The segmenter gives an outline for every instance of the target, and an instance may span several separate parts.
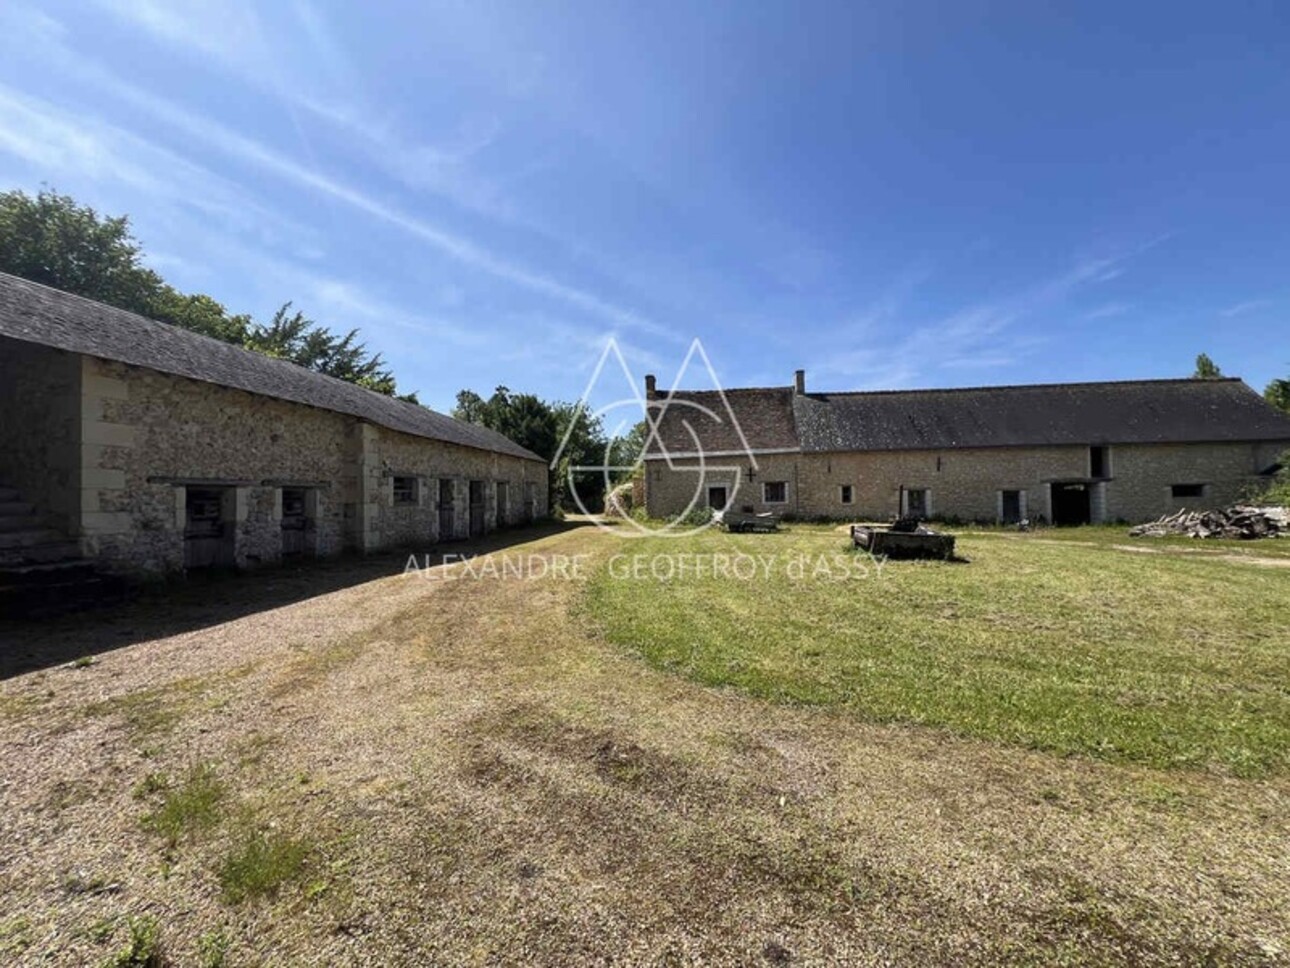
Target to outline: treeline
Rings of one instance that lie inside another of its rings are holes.
[[[459,392],[452,416],[485,426],[506,436],[550,462],[560,452],[560,459],[550,474],[552,504],[571,510],[578,506],[570,490],[571,468],[616,466],[622,469],[610,473],[609,485],[616,484],[628,478],[642,451],[645,439],[645,425],[643,419],[625,436],[609,437],[600,418],[588,414],[580,405],[558,401],[545,401],[530,393],[516,393],[500,385],[488,399],[469,389]],[[572,481],[583,504],[589,510],[599,510],[603,503],[606,482],[603,470],[572,472]],[[567,435],[568,439],[563,451],[558,450]]]
[[[164,281],[158,273],[145,265],[142,247],[132,234],[127,216],[107,217],[54,190],[44,190],[33,196],[17,190],[0,193],[0,270],[73,293],[299,365],[389,395],[416,402],[414,394],[398,395],[394,376],[379,355],[368,352],[355,328],[341,335],[313,321],[286,302],[267,323],[260,323],[247,314],[233,314],[209,294],[185,294]]]

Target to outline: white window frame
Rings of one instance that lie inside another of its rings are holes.
[[[391,476],[391,507],[410,507],[419,506],[422,488],[420,478],[415,475],[396,474]],[[399,479],[412,480],[412,499],[407,501],[400,501],[397,496],[396,483]]]
[[[787,481],[762,481],[762,503],[780,505],[789,503],[789,485]],[[768,496],[767,488],[771,485],[780,485],[783,489],[783,498],[779,500],[771,500]]]
[[[919,491],[925,493],[923,514],[926,519],[930,519],[933,514],[932,493],[932,489],[928,487],[905,487],[902,491],[902,499],[901,516],[906,517],[910,512],[910,494],[914,491]]]
[[[854,484],[839,484],[839,500],[842,505],[850,505],[854,504]],[[848,491],[850,492],[850,497],[846,496]]]

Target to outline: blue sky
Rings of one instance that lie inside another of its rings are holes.
[[[392,3],[123,0],[0,4],[0,185],[35,190],[44,182],[110,213],[129,213],[155,267],[173,283],[265,318],[286,298],[333,329],[357,326],[392,365],[402,386],[443,409],[463,385],[488,392],[496,383],[566,400],[579,396],[610,334],[624,346],[631,367],[669,383],[692,338],[701,338],[724,385],[783,385],[803,366],[813,390],[1186,376],[1199,350],[1257,387],[1290,371],[1290,11],[1285,4],[784,3]]]

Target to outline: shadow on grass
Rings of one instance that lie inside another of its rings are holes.
[[[24,620],[0,619],[0,680],[119,649],[140,642],[191,632],[404,572],[410,554],[415,554],[420,566],[441,564],[445,555],[458,556],[495,552],[589,525],[591,521],[577,520],[565,523],[553,522],[496,532],[481,539],[410,547],[363,556],[355,555],[280,564],[251,571],[200,572],[139,588],[130,602],[49,618]]]

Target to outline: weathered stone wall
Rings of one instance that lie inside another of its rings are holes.
[[[427,542],[465,538],[469,535],[470,520],[469,481],[482,481],[484,532],[491,532],[498,527],[498,482],[505,482],[505,502],[500,518],[503,527],[525,523],[524,492],[528,486],[534,497],[533,517],[537,519],[548,515],[547,471],[544,463],[419,438],[375,427],[373,474],[370,490],[369,511],[384,544],[389,546],[410,545]],[[393,493],[394,477],[410,476],[417,478],[417,501],[413,504],[395,505]],[[440,480],[452,482],[452,533],[440,533]]]
[[[368,551],[438,539],[438,478],[451,477],[460,495],[454,506],[453,537],[466,537],[469,521],[467,480],[485,481],[485,531],[497,526],[496,485],[499,480],[511,482],[505,521],[520,523],[522,484],[540,482],[535,518],[547,515],[545,465],[386,430],[344,415],[139,368],[82,357],[82,474],[89,483],[83,488],[79,532],[85,552],[128,571],[165,572],[184,567],[185,500],[190,487],[225,486],[230,504],[225,515],[232,529],[235,564],[247,566],[281,559],[283,487],[303,487],[308,492],[306,546],[312,554],[331,555],[345,549]],[[421,480],[415,505],[394,505],[393,477],[412,474]]]
[[[86,473],[99,471],[116,476],[111,484],[86,493],[81,532],[85,552],[138,571],[168,571],[183,567],[183,535],[187,486],[223,481],[234,489],[236,563],[247,566],[281,558],[281,486],[311,484],[318,488],[310,524],[312,546],[323,556],[342,550],[344,507],[353,500],[357,419],[223,387],[86,357],[84,363],[85,439],[104,441],[85,448]]]
[[[709,464],[736,464],[740,473],[708,469],[698,504],[706,507],[706,486],[739,484],[731,506],[798,516],[859,520],[885,520],[899,514],[901,488],[928,490],[931,516],[995,522],[1000,516],[1002,490],[1024,491],[1024,515],[1052,520],[1050,481],[1086,479],[1090,472],[1088,447],[1070,446],[760,456],[753,481],[748,460],[714,459]],[[1220,507],[1235,501],[1288,444],[1227,443],[1115,446],[1109,447],[1109,480],[1093,485],[1091,499],[1093,520],[1148,520],[1179,507]],[[696,491],[698,460],[677,461],[678,470],[669,470],[663,461],[648,461],[646,484],[649,515],[664,518],[681,513]],[[763,487],[767,481],[786,481],[788,500],[782,504],[765,503]],[[1204,498],[1171,499],[1171,484],[1205,483]],[[842,502],[842,485],[852,486],[852,504]]]
[[[1136,522],[1150,520],[1185,507],[1194,509],[1224,507],[1242,499],[1255,481],[1258,473],[1272,464],[1280,453],[1290,448],[1290,441],[1266,443],[1124,445],[1111,447],[1109,472],[1112,479],[1107,485],[1107,509],[1109,518]],[[1204,484],[1203,497],[1174,498],[1169,491],[1172,484]]]
[[[67,533],[78,513],[79,469],[78,455],[80,382],[80,358],[74,354],[0,337],[0,484],[16,488],[52,526]]]

